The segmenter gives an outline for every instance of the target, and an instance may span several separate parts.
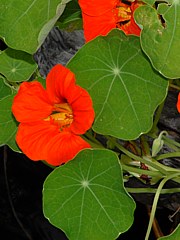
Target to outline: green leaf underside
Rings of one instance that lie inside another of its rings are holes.
[[[10,95],[0,100],[0,146],[5,144],[7,145],[15,151],[20,151],[15,141],[15,137],[17,129],[17,123],[12,114],[11,108],[12,104],[12,101],[14,97],[14,95]]]
[[[147,54],[154,68],[160,72],[164,76],[172,79],[180,77],[180,70],[179,66],[180,58],[180,43],[179,39],[180,33],[180,0],[169,0],[168,3],[163,3],[159,4],[157,10],[150,6],[146,5],[138,8],[135,13],[135,18],[138,23],[144,27],[141,34],[141,43],[143,51]],[[158,15],[161,14],[165,22],[164,27]]]
[[[4,75],[10,82],[18,82],[27,81],[31,76],[33,74],[37,67],[37,65],[32,58],[32,56],[26,53],[21,51],[15,50],[9,48],[0,53],[0,73]]]
[[[163,237],[158,238],[158,240],[179,240],[180,238],[180,223],[173,232],[173,233],[170,234],[170,235]]]
[[[75,73],[77,82],[81,86],[88,90],[93,100],[96,116],[93,128],[98,133],[111,135],[126,140],[131,139],[135,139],[141,134],[150,130],[152,123],[152,117],[154,112],[158,105],[162,102],[166,95],[168,83],[164,78],[153,70],[149,62],[141,51],[138,37],[132,36],[126,37],[120,30],[113,30],[107,37],[98,37],[84,46],[72,59],[67,66]]]
[[[21,0],[1,0],[0,10],[1,14],[0,21],[1,22],[0,27],[0,36],[5,40],[6,44],[12,48],[25,51],[29,53],[34,53],[43,41],[59,17],[62,13],[65,7],[65,4],[71,0],[50,0],[46,1],[42,0],[25,0],[27,1]]]
[[[107,240],[116,239],[119,234],[126,231],[131,225],[133,221],[133,213],[135,206],[134,202],[126,192],[123,187],[122,172],[116,154],[108,150],[96,150],[88,149],[80,152],[75,158],[75,159],[56,169],[48,176],[44,184],[43,197],[44,213],[51,223],[64,231],[70,240],[92,240]]]

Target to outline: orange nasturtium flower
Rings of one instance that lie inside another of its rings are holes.
[[[137,24],[135,23],[133,15],[136,8],[143,4],[141,1],[135,0],[124,0],[126,1],[120,0],[80,0],[78,1],[82,11],[83,22],[84,28],[84,33],[86,41],[87,42],[99,35],[107,35],[109,31],[114,28],[118,28],[122,30],[126,34],[133,34],[139,36],[141,30]]]
[[[177,108],[177,109],[180,114],[180,92],[178,95]]]
[[[75,78],[73,73],[68,69],[59,64],[52,68],[46,79],[46,89],[37,81],[27,82],[23,82],[20,86],[19,90],[13,101],[12,110],[15,117],[20,122],[17,133],[16,138],[17,143],[22,151],[31,159],[35,161],[44,160],[50,164],[56,166],[71,160],[79,151],[85,148],[90,148],[90,145],[78,135],[84,134],[92,125],[94,118],[94,112],[91,98],[86,90],[75,84]]]

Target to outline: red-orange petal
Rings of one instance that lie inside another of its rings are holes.
[[[67,68],[59,64],[57,64],[51,69],[46,79],[46,86],[47,92],[49,97],[53,103],[58,103],[65,102],[67,97],[68,91],[68,90],[71,86],[75,85],[75,77],[73,73]]]
[[[73,88],[69,90],[69,92],[68,101],[72,108],[73,112],[73,121],[70,127],[70,130],[75,134],[79,134],[77,135],[83,134],[91,127],[94,120],[95,115],[93,107],[93,103],[91,98],[88,92],[84,89],[79,86],[74,86]]]
[[[35,81],[31,82],[24,82],[21,84],[17,94],[14,98],[12,106],[12,111],[17,121],[22,122],[28,122],[37,121],[46,118],[51,112],[53,107],[52,104],[49,99],[46,91],[39,82]]]
[[[31,123],[21,123],[19,124],[17,133],[16,137],[16,141],[18,145],[24,154],[28,156],[30,159],[35,161],[42,160],[46,160],[47,158],[47,148],[46,146],[48,141],[59,133],[59,131],[58,127],[42,120],[42,121]]]
[[[177,108],[177,109],[180,114],[180,92],[178,95]]]
[[[104,14],[100,16],[95,16],[93,17],[83,13],[82,15],[83,17],[83,22],[84,34],[86,42],[90,41],[91,40],[100,35],[104,36],[108,34],[113,28],[116,28],[116,23],[114,14],[112,10],[110,10]]]
[[[56,166],[61,164],[70,160],[81,150],[85,148],[89,148],[91,146],[80,137],[75,135],[68,131],[63,132],[59,132],[58,127],[47,122],[41,121],[29,124],[24,123],[20,123],[17,134],[16,139],[18,145],[25,155],[26,155],[32,160],[36,161],[41,160],[45,160],[50,164]]]
[[[49,143],[47,147],[48,149],[48,154],[47,159],[46,161],[50,164],[56,166],[66,162],[74,158],[78,153],[80,151],[83,149],[92,147],[88,143],[79,136],[75,135],[70,132],[64,132],[61,134],[59,134],[54,137]]]
[[[120,0],[79,0],[78,2],[82,10],[82,12],[90,16],[98,16],[102,15],[110,10],[111,10],[116,6],[119,1]]]

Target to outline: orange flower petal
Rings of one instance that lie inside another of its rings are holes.
[[[71,159],[81,150],[85,148],[89,148],[91,146],[80,137],[73,134],[68,131],[60,132],[57,126],[55,126],[43,121],[40,121],[35,124],[28,124],[24,123],[20,124],[17,133],[16,140],[21,150],[32,160],[36,161],[41,160],[45,160],[50,164],[56,166],[66,162]]]
[[[180,92],[178,95],[177,108],[177,109],[180,114]]]
[[[75,79],[74,75],[70,70],[63,66],[59,64],[58,64],[54,66],[49,73],[46,79],[46,86],[47,92],[49,97],[53,103],[58,103],[65,102],[67,98],[68,90],[71,86],[75,85]]]
[[[39,82],[35,81],[31,82],[23,82],[20,86],[19,90],[17,94],[14,98],[12,106],[12,111],[18,122],[30,122],[40,120],[48,116],[52,111],[52,104],[49,99],[46,91]]]
[[[91,40],[100,35],[104,36],[108,34],[113,28],[116,28],[116,24],[115,17],[111,9],[106,14],[99,16],[95,16],[93,17],[83,13],[82,15],[83,17],[83,22],[84,34],[86,42],[90,41]]]
[[[95,115],[93,107],[93,104],[91,99],[90,96],[86,90],[78,86],[76,86],[72,89],[70,89],[68,101],[70,104],[72,108],[73,112],[73,117],[74,119],[70,127],[70,130],[75,134],[79,134],[77,135],[83,134],[90,128],[94,120]]]
[[[98,16],[102,15],[111,9],[115,6],[116,6],[119,1],[117,0],[85,0],[79,0],[78,2],[81,8],[83,13],[90,16]]]
[[[52,125],[47,122],[43,121],[38,121],[40,122],[30,123],[20,123],[17,133],[16,137],[16,141],[18,145],[24,154],[28,156],[30,159],[35,161],[42,160],[46,160],[47,158],[47,148],[46,146],[48,141],[59,133],[59,128],[54,125]]]
[[[56,166],[66,162],[74,158],[79,151],[86,148],[90,148],[91,146],[79,136],[73,134],[69,132],[64,132],[62,133],[57,135],[53,138],[51,140],[47,146],[48,150],[47,160],[46,161],[50,164]]]

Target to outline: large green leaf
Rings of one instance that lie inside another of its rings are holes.
[[[157,238],[159,239],[157,240],[179,240],[180,238],[180,223],[174,231],[172,231],[174,232],[169,235],[164,237]]]
[[[50,0],[46,1],[42,0],[25,0],[27,1],[21,0],[1,0],[0,9],[1,16],[0,17],[0,35],[4,40],[8,46],[12,48],[25,51],[29,53],[34,53],[42,43],[49,32],[57,20],[64,10],[66,3],[71,0]]]
[[[20,151],[15,141],[15,137],[17,129],[17,123],[12,114],[11,107],[12,105],[12,101],[14,97],[14,95],[12,94],[0,100],[0,146],[3,145],[7,144],[10,147],[15,151]]]
[[[121,233],[126,231],[131,225],[133,221],[133,213],[135,206],[134,202],[125,190],[123,186],[122,171],[116,154],[108,150],[95,150],[87,149],[80,152],[75,158],[75,159],[60,167],[55,169],[47,178],[44,184],[43,195],[44,213],[51,223],[64,231],[70,240],[109,240],[116,239]]]
[[[107,37],[98,37],[81,48],[74,58],[69,62],[68,66],[76,75],[77,83],[88,90],[93,100],[96,116],[93,129],[97,132],[114,136],[123,139],[135,139],[142,133],[149,131],[152,125],[152,117],[154,112],[158,105],[162,102],[166,95],[168,82],[159,74],[153,70],[150,63],[142,52],[140,47],[139,38],[134,36],[127,37],[120,30],[113,30]]]
[[[154,68],[158,70],[162,75],[168,78],[180,78],[180,69],[179,65],[180,61],[180,43],[179,39],[180,35],[180,0],[170,0],[166,2],[168,3],[163,3],[159,4],[157,10],[150,6],[146,5],[138,8],[135,12],[135,18],[138,23],[144,27],[141,34],[141,43],[143,51],[147,54]],[[159,14],[161,14],[165,22],[162,24]]]
[[[10,82],[20,82],[28,80],[37,68],[37,65],[32,58],[32,56],[26,53],[21,51],[15,50],[9,48],[0,53],[0,73],[4,75]]]

